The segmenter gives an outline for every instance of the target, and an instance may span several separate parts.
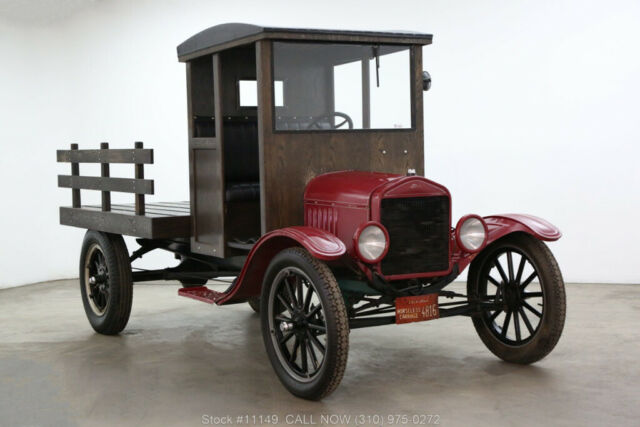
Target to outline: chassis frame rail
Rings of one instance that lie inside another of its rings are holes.
[[[482,313],[484,310],[496,308],[495,304],[484,302],[476,302],[461,301],[444,303],[438,305],[439,311],[439,318],[458,316],[473,316]],[[396,315],[392,316],[360,317],[353,317],[349,319],[349,325],[350,329],[355,329],[367,327],[388,325],[396,323]]]

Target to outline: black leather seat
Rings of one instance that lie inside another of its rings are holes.
[[[259,200],[260,196],[259,171],[259,155],[257,125],[256,119],[239,119],[225,120],[223,125],[224,133],[225,182],[226,182],[225,198],[227,202],[238,201]]]
[[[226,187],[225,196],[227,202],[237,201],[252,200],[260,200],[260,186],[259,182],[242,182],[240,183],[227,183]]]
[[[333,129],[328,117],[320,116],[316,117],[304,116],[297,117],[281,116],[276,117],[276,126],[277,130],[329,130]]]

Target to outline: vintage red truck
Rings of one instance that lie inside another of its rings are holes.
[[[131,309],[134,282],[178,279],[183,285],[178,294],[221,306],[247,302],[260,314],[264,344],[276,374],[289,392],[306,399],[321,399],[339,386],[347,363],[350,330],[360,328],[462,315],[470,317],[482,341],[496,356],[513,363],[529,364],[543,358],[554,348],[562,332],[565,315],[565,293],[561,271],[545,242],[560,239],[560,231],[544,219],[522,214],[451,217],[452,197],[446,187],[424,177],[423,91],[430,88],[431,78],[422,68],[422,48],[432,42],[432,35],[406,32],[382,32],[276,28],[242,24],[222,24],[204,30],[178,46],[178,58],[186,64],[190,198],[189,202],[145,203],[145,196],[154,193],[153,181],[144,178],[144,165],[153,163],[153,151],[136,142],[134,149],[110,149],[107,143],[94,150],[58,150],[57,161],[71,163],[71,175],[59,175],[59,186],[73,189],[73,206],[60,208],[60,223],[88,229],[81,251],[79,270],[81,295],[90,325],[101,334],[117,334],[125,328]],[[177,266],[153,271],[135,269],[131,264],[156,248],[172,252],[181,261]],[[124,163],[134,164],[135,178],[111,178],[109,164]],[[102,191],[101,205],[81,203],[80,189]],[[446,288],[468,267],[466,295]],[[111,204],[111,191],[135,193],[134,204]],[[80,176],[80,163],[100,163],[101,177]],[[231,278],[228,290],[221,292],[207,288],[208,279]],[[130,253],[121,236],[136,236],[139,247]]]

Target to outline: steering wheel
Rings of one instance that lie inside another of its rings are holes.
[[[338,129],[348,123],[348,129],[353,129],[353,121],[350,116],[344,113],[335,111],[331,113],[320,116],[316,118],[308,125],[307,129],[323,129],[320,125],[321,122],[327,122],[331,125],[331,129]],[[332,121],[329,119],[336,117],[344,119],[343,121],[337,124],[332,124]]]

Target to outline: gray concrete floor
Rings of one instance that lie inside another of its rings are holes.
[[[321,424],[321,414],[372,417],[349,420],[352,426],[359,420],[371,425],[379,414],[387,426],[389,415],[407,415],[410,426],[414,415],[436,414],[441,425],[638,425],[640,413],[640,285],[567,285],[568,315],[563,337],[550,356],[533,366],[515,366],[497,360],[480,342],[469,319],[462,317],[402,326],[396,325],[352,331],[350,339],[350,353],[346,374],[339,389],[323,402],[309,402],[292,397],[278,382],[264,351],[257,317],[246,304],[219,308],[176,296],[178,285],[136,285],[133,310],[127,330],[118,337],[96,335],[85,320],[76,280],[40,284],[0,291],[0,425],[201,425],[208,417],[249,416],[248,425],[255,425],[252,416],[277,414],[281,425],[293,421]]]

